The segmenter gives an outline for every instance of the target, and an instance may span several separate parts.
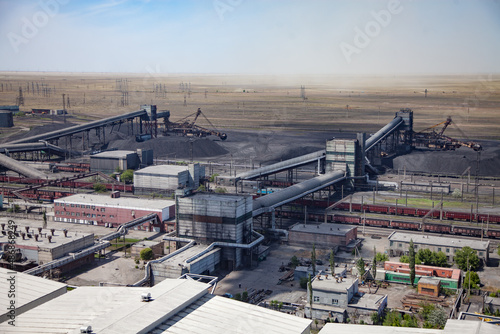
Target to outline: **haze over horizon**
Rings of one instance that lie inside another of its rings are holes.
[[[179,1],[139,0],[78,1],[64,0],[18,1],[0,0],[0,71],[114,72],[170,74],[179,73],[206,74],[288,74],[391,75],[500,73],[500,0],[475,1],[471,0],[373,1],[319,1],[213,0],[207,1],[195,0]]]

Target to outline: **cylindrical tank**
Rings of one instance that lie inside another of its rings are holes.
[[[6,110],[0,110],[0,127],[13,127],[14,123],[13,122],[13,115],[12,111]]]

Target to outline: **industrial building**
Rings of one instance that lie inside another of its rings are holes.
[[[421,278],[428,277],[433,277],[439,280],[442,287],[447,288],[458,289],[460,286],[462,274],[460,269],[436,267],[434,266],[421,265],[415,264],[415,271],[416,275],[414,283],[418,283]],[[384,271],[380,271],[385,273],[384,279],[389,282],[404,283],[409,284],[410,280],[409,275],[410,271],[408,263],[386,261],[384,264]]]
[[[9,110],[4,110],[0,109],[0,127],[4,128],[8,127],[12,127],[14,126],[13,117],[13,111]]]
[[[153,150],[138,150],[136,151],[116,150],[114,151],[108,151],[95,154],[90,156],[91,171],[100,171],[106,173],[113,173],[118,169],[123,171],[128,169],[132,169],[134,170],[142,166],[148,166],[153,164]]]
[[[398,232],[395,231],[390,234],[388,238],[389,243],[388,250],[390,256],[398,256],[404,254],[408,254],[410,240],[413,240],[416,252],[421,248],[425,248],[435,252],[443,252],[446,256],[448,261],[453,261],[454,254],[459,250],[466,246],[467,246],[477,251],[477,255],[485,262],[487,262],[489,258],[489,241],[483,241],[459,238],[456,237],[450,238],[431,235],[417,234]]]
[[[3,294],[0,300],[0,323],[13,319],[9,317],[9,312],[10,300],[14,300],[15,304],[15,317],[17,317],[25,312],[66,293],[67,291],[67,285],[65,284],[19,272],[4,268],[0,268],[0,290]],[[13,295],[10,299],[8,293],[11,283],[15,283],[15,289],[18,293],[17,297]]]
[[[289,244],[299,246],[308,246],[312,247],[313,243],[318,248],[330,249],[351,250],[362,241],[357,239],[357,227],[343,224],[324,223],[318,225],[298,223],[292,226],[289,231]]]
[[[112,227],[116,227],[133,219],[145,216],[152,213],[157,213],[159,220],[158,222],[150,222],[136,228],[148,231],[165,232],[165,222],[175,216],[175,202],[171,200],[159,199],[146,199],[123,197],[114,198],[105,195],[87,194],[76,194],[68,197],[58,199],[54,201],[54,220],[66,222],[97,225]]]
[[[164,255],[165,251],[164,241],[145,240],[141,240],[141,241],[135,243],[131,246],[130,253],[131,257],[140,257],[140,252],[145,249],[150,248],[152,250],[153,254],[153,258],[156,258],[161,257]]]
[[[209,244],[216,242],[226,243],[227,247],[223,247],[221,262],[223,267],[233,269],[241,267],[245,261],[244,256],[250,261],[251,249],[245,245],[252,243],[252,217],[253,201],[251,196],[245,196],[226,194],[197,193],[191,196],[178,197],[177,202],[177,231],[178,237],[193,239],[200,243]]]
[[[367,294],[359,294],[358,289],[358,278],[350,278],[334,277],[326,275],[317,275],[312,282],[312,317],[316,319],[321,319],[326,320],[327,318],[341,322],[346,321],[349,313],[354,312],[358,315],[362,315],[368,318],[374,312],[382,314],[387,305],[387,295]],[[310,303],[309,299],[311,295],[308,289],[307,297],[308,301],[305,308],[305,315],[311,315]]]
[[[7,334],[20,332],[41,333],[71,333],[76,332],[80,333],[82,329],[87,333],[204,333],[272,333],[303,334],[309,333],[312,321],[254,305],[210,294],[211,285],[188,279],[168,279],[152,287],[80,287],[17,316],[15,328],[4,322],[0,324],[0,332]]]
[[[71,232],[67,230],[60,230],[39,228],[35,229],[26,226],[23,228],[16,229],[15,235],[16,237],[14,247],[17,254],[14,264],[18,270],[23,270],[28,269],[36,265],[40,265],[54,260],[89,247],[94,245],[94,233]],[[92,262],[94,258],[92,254],[60,267],[60,272],[65,272],[84,264]],[[8,236],[2,233],[0,236],[0,246],[2,250],[8,242]],[[3,259],[1,262],[2,267],[7,267],[10,263]]]
[[[147,167],[134,172],[134,193],[139,194],[150,193],[154,193],[170,195],[178,188],[182,188],[197,189],[200,184],[200,180],[203,180],[205,176],[205,167],[198,164],[189,164],[188,166],[172,165],[159,165]]]
[[[428,296],[438,297],[439,295],[441,285],[441,281],[439,278],[429,277],[422,277],[418,282],[417,290],[419,294],[430,295]]]

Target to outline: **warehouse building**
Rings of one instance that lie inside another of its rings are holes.
[[[201,180],[205,179],[205,167],[198,164],[189,164],[188,166],[172,165],[159,165],[147,167],[134,172],[134,193],[141,194],[157,193],[159,194],[170,195],[174,193],[176,189],[181,188],[198,189]]]
[[[134,170],[143,166],[148,166],[153,164],[153,150],[143,150],[139,149],[136,151],[116,150],[103,152],[96,154],[90,156],[90,166],[92,171],[100,171],[106,173],[112,173],[119,169],[123,171],[129,169]]]
[[[18,227],[15,233],[15,246],[16,260],[14,264],[18,270],[24,270],[35,266],[26,264],[29,263],[40,265],[79,251],[94,245],[94,233],[71,232],[67,230],[44,229],[40,227],[36,229],[24,225],[24,228]],[[65,272],[84,264],[92,262],[94,258],[93,254],[77,260],[60,267],[60,272]],[[0,234],[0,246],[2,250],[9,243],[8,235]],[[7,267],[9,263],[4,258],[1,263],[3,267]]]
[[[35,333],[79,333],[83,332],[88,333],[201,333],[205,334],[216,333],[270,333],[309,334],[312,321],[254,305],[213,295],[207,291],[212,287],[208,284],[186,279],[168,279],[152,287],[80,287],[28,311],[16,317],[16,327],[11,326],[4,322],[0,324],[0,332],[7,334],[16,332]]]
[[[298,223],[292,226],[289,231],[289,244],[297,246],[307,246],[312,247],[313,243],[317,248],[330,249],[339,249],[349,251],[356,247],[361,241],[357,239],[357,227],[349,225],[341,224],[324,223],[318,225]]]
[[[116,227],[131,220],[145,216],[151,213],[156,213],[160,221],[154,222],[149,222],[136,228],[147,231],[164,232],[166,229],[166,221],[175,216],[175,201],[160,199],[147,199],[124,197],[113,198],[105,195],[87,194],[77,194],[63,198],[54,200],[54,220],[73,223],[88,224],[112,227]]]
[[[479,258],[486,262],[489,260],[489,241],[483,241],[459,238],[455,237],[451,238],[431,235],[417,234],[398,232],[395,231],[391,233],[388,238],[389,243],[388,250],[390,256],[399,256],[404,254],[408,254],[410,240],[413,240],[416,252],[421,248],[425,248],[435,252],[444,252],[448,261],[453,261],[454,254],[459,250],[466,246],[468,246],[477,251]]]
[[[39,277],[30,275],[4,268],[0,268],[0,291],[4,294],[0,300],[0,323],[13,320],[9,309],[11,300],[14,300],[15,311],[15,315],[14,319],[25,312],[66,293],[68,285]],[[8,293],[11,283],[15,284],[15,289],[18,293],[17,298],[13,297],[9,298]]]

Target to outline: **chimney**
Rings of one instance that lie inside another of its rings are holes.
[[[34,235],[36,241],[38,241],[38,239],[39,235],[37,234]]]
[[[52,236],[50,234],[48,237],[47,235],[48,242],[51,243]]]
[[[25,235],[25,233],[21,233],[22,239],[25,240],[26,233]]]
[[[5,229],[5,223],[3,223],[1,224],[2,230],[3,232]]]
[[[68,230],[64,229],[63,230],[64,236],[67,237]]]
[[[41,234],[42,228],[43,227],[38,227],[38,231],[40,235]]]
[[[30,233],[29,232],[30,227],[29,226],[25,226],[26,232],[26,233]]]
[[[55,229],[53,228],[51,229],[50,230],[53,237],[54,235]]]

